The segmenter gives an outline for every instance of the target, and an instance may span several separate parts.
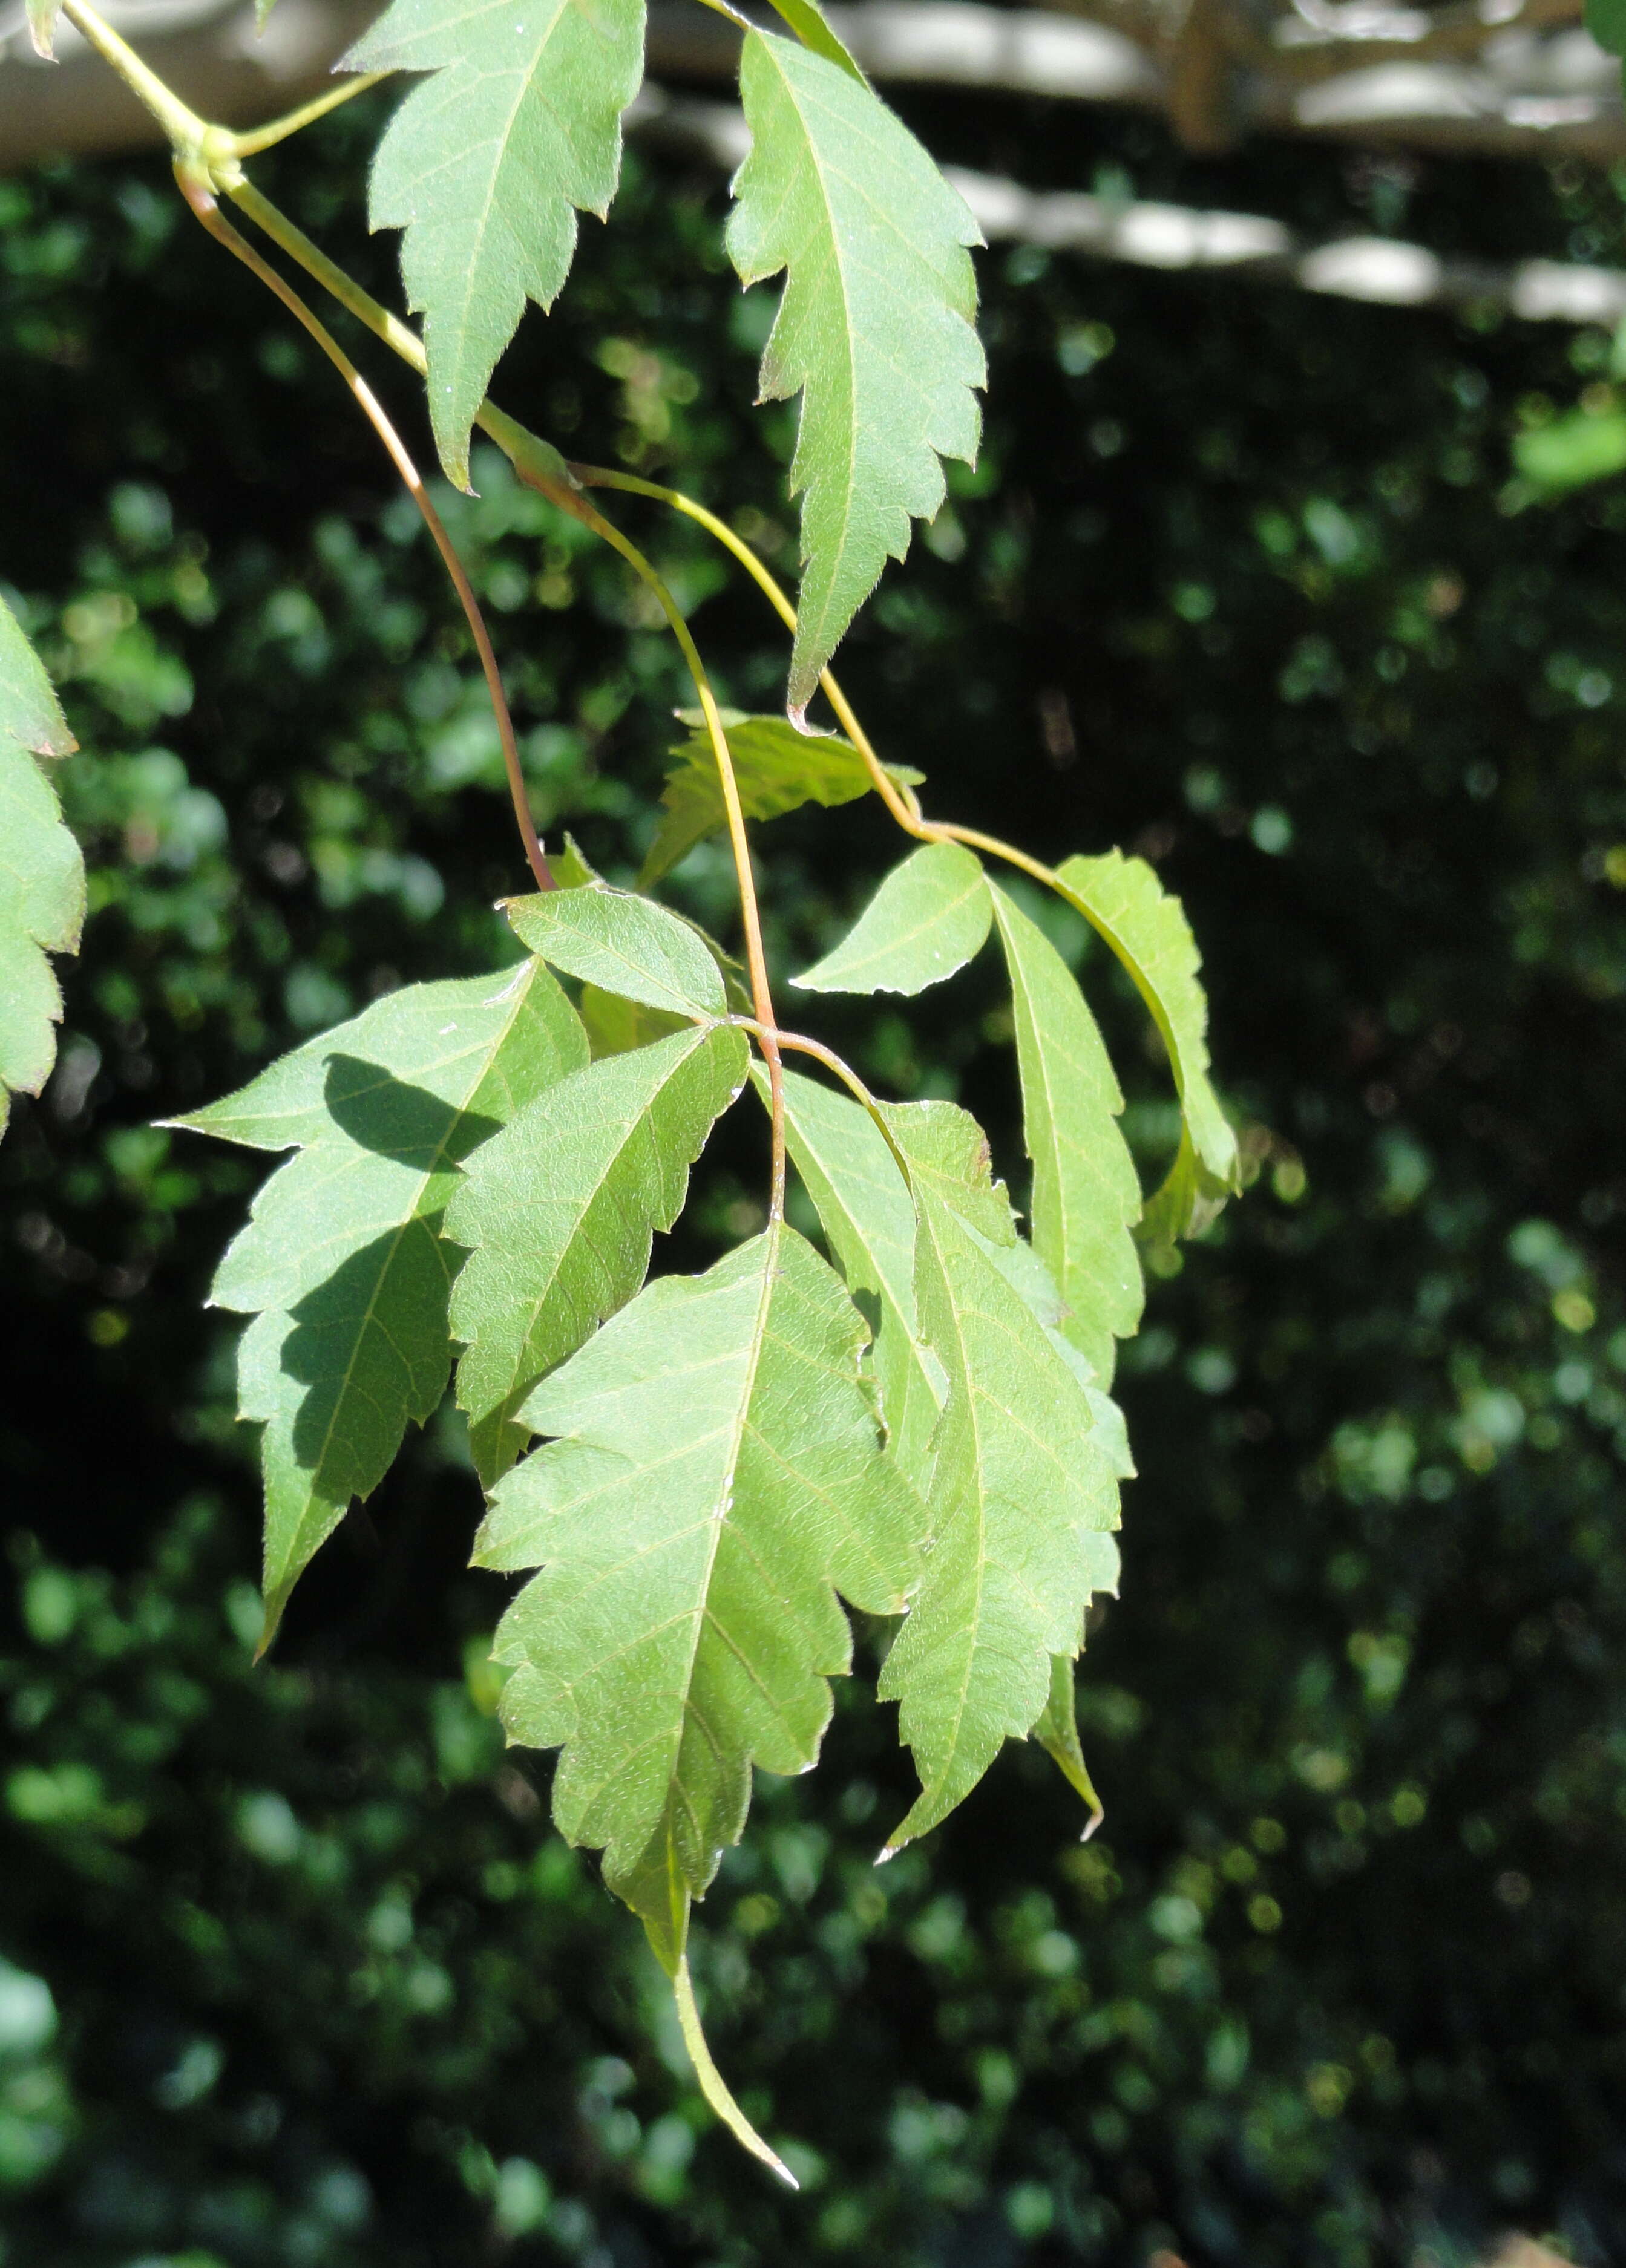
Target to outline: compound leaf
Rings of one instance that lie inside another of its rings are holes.
[[[654,902],[595,880],[509,902],[505,908],[512,927],[529,949],[566,973],[625,999],[684,1019],[724,1015],[727,1006],[723,981],[716,960],[691,924]]]
[[[721,713],[743,812],[747,819],[761,821],[779,816],[809,802],[832,807],[861,797],[874,784],[862,759],[848,741],[839,737],[800,734],[783,716],[751,716],[727,710]],[[679,711],[680,719],[690,727],[688,737],[669,752],[676,760],[661,794],[666,814],[642,865],[639,887],[647,887],[677,864],[695,844],[724,828],[727,822],[721,785],[709,735],[699,711]],[[922,776],[906,768],[891,767],[895,776],[917,784]]]
[[[1026,1735],[1046,1706],[1053,1656],[1077,1650],[1084,1609],[1104,1564],[1098,1539],[1118,1525],[1118,1478],[1127,1461],[1111,1404],[1089,1386],[1087,1365],[1036,1311],[1028,1290],[1036,1282],[1056,1314],[1061,1306],[1038,1259],[1016,1241],[1004,1191],[989,1180],[986,1145],[974,1122],[951,1104],[886,1106],[884,1116],[909,1164],[917,1214],[916,1293],[921,1326],[949,1380],[930,1483],[931,1544],[918,1595],[889,1657],[880,1692],[902,1703],[901,1730],[914,1755],[923,1793],[889,1840],[892,1850],[938,1823],[976,1784],[1006,1738]]]
[[[50,681],[11,611],[0,600],[0,1133],[5,1130],[11,1093],[40,1094],[53,1065],[63,1003],[47,954],[77,951],[86,903],[83,860],[75,839],[63,821],[55,792],[37,759],[67,756],[75,747]]]
[[[980,950],[993,922],[993,902],[984,871],[973,853],[956,843],[935,843],[921,846],[888,875],[847,936],[813,968],[791,981],[800,989],[825,991],[917,993],[952,975]]]
[[[1148,1204],[1143,1233],[1157,1241],[1199,1233],[1240,1184],[1237,1142],[1209,1080],[1206,1000],[1198,977],[1201,961],[1179,900],[1164,893],[1153,869],[1141,858],[1126,858],[1116,850],[1098,858],[1070,857],[1057,872],[1065,895],[1104,938],[1134,980],[1159,1030],[1172,1067],[1184,1118],[1181,1150],[1162,1191]]]
[[[852,1637],[836,1594],[868,1612],[899,1612],[917,1573],[924,1508],[881,1448],[858,1370],[865,1324],[833,1271],[793,1229],[778,1223],[697,1278],[660,1278],[529,1397],[523,1414],[549,1440],[499,1484],[476,1548],[478,1565],[539,1570],[499,1626],[497,1659],[514,1664],[502,1712],[514,1740],[563,1749],[553,1787],[554,1819],[571,1842],[603,1847],[605,1881],[639,1913],[669,1972],[682,1961],[689,1900],[702,1896],[746,1815],[751,1766],[793,1774],[813,1765],[831,1706],[827,1679],[849,1668]]]
[[[810,1197],[850,1291],[875,1298],[878,1317],[871,1360],[890,1450],[914,1486],[925,1494],[929,1482],[931,1446],[947,1385],[942,1367],[919,1332],[914,1291],[914,1211],[909,1189],[883,1138],[862,1106],[788,1070],[784,1074],[787,1145],[792,1160]],[[751,1076],[765,1103],[770,1099],[766,1072],[758,1064]]]
[[[542,1094],[473,1159],[445,1219],[447,1236],[471,1250],[453,1292],[450,1326],[465,1348],[458,1366],[458,1401],[469,1416],[476,1467],[488,1484],[507,1469],[530,1440],[518,1416],[529,1389],[637,1292],[648,1268],[653,1233],[669,1229],[685,1201],[689,1168],[744,1079],[748,1047],[738,1029],[691,1025],[653,1044],[604,1057]]]
[[[1061,1328],[1086,1356],[1103,1386],[1110,1384],[1115,1363],[1115,1340],[1133,1335],[1143,1307],[1142,1276],[1131,1228],[1142,1211],[1138,1178],[1117,1119],[1124,1103],[1098,1029],[1072,975],[1041,931],[1001,889],[989,886],[1011,984],[1027,1150],[1034,1168],[1031,1211],[1033,1246],[1054,1278],[1068,1311]]]
[[[974,390],[986,381],[986,363],[974,328],[976,284],[967,247],[982,240],[975,218],[913,136],[862,81],[836,62],[779,36],[753,30],[743,40],[740,85],[753,146],[735,179],[728,244],[735,268],[747,285],[785,270],[787,284],[759,375],[763,400],[803,396],[791,486],[803,495],[801,586],[787,703],[798,724],[823,668],[885,563],[906,554],[913,518],[931,517],[943,500],[942,455],[974,461],[980,430]]]
[[[467,490],[469,431],[496,364],[514,334],[528,298],[548,308],[564,284],[574,253],[578,209],[604,217],[619,180],[622,114],[638,90],[643,66],[644,0],[397,0],[344,59],[349,70],[398,69],[435,74],[409,96],[388,127],[373,163],[369,211],[373,228],[403,227],[403,272],[410,306],[424,313],[429,402],[436,443],[448,478]]]
[[[452,1361],[447,1300],[458,1256],[440,1240],[439,1225],[464,1158],[532,1098],[588,1060],[585,1035],[558,986],[538,961],[514,972],[405,988],[277,1064],[240,1093],[174,1123],[259,1148],[299,1147],[263,1187],[217,1273],[211,1304],[253,1315],[239,1359],[240,1415],[262,1422],[266,1504],[265,1642],[269,1643],[295,1581],[354,1498],[368,1495],[389,1467],[410,1420],[423,1423],[442,1399]]]

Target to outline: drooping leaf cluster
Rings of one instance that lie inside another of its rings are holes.
[[[264,1646],[311,1558],[454,1388],[488,1506],[476,1563],[527,1577],[497,1633],[510,1737],[559,1751],[553,1815],[568,1839],[603,1852],[603,1878],[646,1924],[709,2097],[743,2139],[773,2163],[709,2064],[686,1965],[689,1914],[744,1825],[753,1772],[810,1770],[854,1645],[847,1609],[897,1622],[879,1680],[920,1779],[883,1857],[945,1820],[1011,1739],[1037,1738],[1095,1812],[1072,1697],[1091,1599],[1116,1587],[1120,1484],[1134,1469],[1111,1387],[1117,1343],[1137,1328],[1143,1297],[1135,1234],[1163,1245],[1201,1228],[1237,1183],[1237,1148],[1209,1080],[1196,952],[1182,913],[1144,863],[1113,852],[1047,868],[920,814],[914,774],[879,762],[824,668],[882,567],[943,500],[943,457],[975,458],[981,382],[969,210],[859,73],[810,0],[779,0],[797,40],[746,29],[740,85],[753,146],[737,178],[728,247],[743,282],[786,277],[761,375],[765,399],[802,398],[791,490],[802,495],[802,568],[785,718],[719,713],[687,631],[653,568],[611,529],[679,634],[701,704],[674,756],[643,888],[726,828],[740,883],[746,964],[649,895],[608,886],[568,843],[550,870],[528,836],[539,891],[503,908],[522,956],[506,969],[395,990],[178,1127],[288,1157],[267,1180],[215,1278],[212,1302],[241,1315],[239,1410],[260,1427],[265,1500]],[[441,464],[467,487],[471,427],[510,431],[484,391],[529,299],[549,306],[568,274],[580,211],[606,212],[619,172],[621,119],[641,76],[643,0],[395,0],[349,62],[419,76],[384,135],[371,180],[373,225],[400,228]],[[878,1100],[824,1048],[776,1022],[744,825],[876,790],[917,843],[838,945],[793,981],[803,993],[915,996],[965,968],[997,931],[1008,975],[1031,1187],[1026,1234],[974,1119],[951,1102]],[[56,997],[44,953],[73,945],[84,884],[37,759],[71,746],[39,665],[9,614],[0,619],[0,945],[21,975],[0,1024],[0,1079],[36,1092],[49,1065]],[[1168,1181],[1146,1206],[1118,1123],[1124,1102],[1090,1007],[1061,954],[983,864],[984,850],[1028,868],[1101,935],[1137,986],[1171,1061],[1182,1130]],[[713,1129],[749,1086],[767,1108],[772,1197],[765,1228],[698,1277],[650,1273],[655,1234],[673,1228]],[[574,475],[547,444],[521,434],[515,466],[570,508]],[[824,1230],[824,1257],[785,1214],[787,1160]],[[822,677],[850,736],[810,738],[804,711]],[[797,1051],[824,1061],[837,1086],[783,1066]],[[176,150],[196,200],[203,143]]]
[[[1072,1674],[1092,1596],[1116,1588],[1119,1484],[1133,1469],[1110,1387],[1116,1346],[1140,1318],[1139,1186],[1118,1122],[1123,1102],[1091,1012],[1060,952],[967,848],[939,840],[907,857],[811,978],[821,989],[917,990],[953,973],[997,931],[1009,975],[1033,1196],[1024,1235],[975,1121],[952,1103],[867,1101],[795,1070],[783,1073],[785,1142],[827,1244],[824,1259],[782,1218],[700,1277],[647,1276],[654,1235],[673,1226],[710,1130],[749,1085],[771,1113],[773,1093],[706,941],[670,909],[588,876],[506,909],[528,957],[508,972],[396,992],[184,1123],[203,1133],[299,1154],[271,1176],[220,1270],[214,1300],[255,1316],[242,1341],[240,1409],[264,1426],[267,1627],[348,1504],[375,1488],[405,1432],[437,1408],[451,1373],[490,1504],[476,1562],[530,1575],[498,1633],[510,1737],[563,1751],[553,1810],[567,1837],[604,1851],[605,1879],[640,1916],[669,1970],[683,1970],[689,1911],[744,1822],[751,1771],[809,1769],[853,1645],[842,1605],[900,1620],[880,1684],[920,1771],[920,1795],[888,1837],[893,1849],[946,1818],[1010,1738],[1038,1737],[1090,1800],[1071,1711]],[[1183,1056],[1186,1121],[1196,1092],[1214,1116],[1186,1138],[1217,1182],[1227,1173],[1201,1057],[1202,1006],[1186,932],[1139,862],[1077,862],[1063,895],[1092,909]],[[595,1045],[581,1007],[593,1001],[662,1019]],[[680,747],[670,808],[680,806],[699,758]],[[822,799],[840,752],[801,792]]]

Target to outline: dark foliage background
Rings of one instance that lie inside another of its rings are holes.
[[[1109,1820],[1092,1845],[1042,1756],[1012,1752],[950,1825],[877,1874],[870,1863],[906,1786],[892,1720],[854,1680],[813,1780],[770,1782],[703,1915],[698,1966],[719,2058],[806,2181],[782,2198],[706,2118],[637,1930],[546,1827],[546,1761],[503,1754],[484,1651],[500,1589],[461,1570],[476,1506],[452,1425],[435,1425],[305,1581],[273,1660],[257,1671],[254,1447],[231,1420],[231,1326],[201,1302],[256,1169],[154,1126],[397,982],[485,967],[509,950],[490,901],[521,880],[475,667],[427,549],[344,397],[270,303],[186,222],[156,161],[0,180],[0,566],[57,674],[85,751],[63,775],[94,876],[56,1078],[0,1150],[5,1359],[0,1468],[11,1576],[0,1646],[6,1853],[0,1894],[0,2258],[11,2268],[438,2268],[449,2262],[692,2268],[848,2259],[963,2268],[1087,2263],[1452,2268],[1518,2227],[1600,2264],[1624,2249],[1626,1329],[1619,1285],[1626,703],[1618,493],[1522,510],[1505,486],[1511,431],[1606,384],[1600,335],[1353,306],[1001,251],[982,261],[994,374],[987,454],[854,634],[845,672],[887,755],[926,770],[931,806],[1054,854],[1124,843],[1185,894],[1211,975],[1216,1055],[1251,1161],[1249,1195],[1154,1297],[1121,1383],[1142,1471],[1127,1502],[1125,1596],[1090,1639],[1081,1705]],[[643,155],[608,232],[590,225],[562,313],[528,320],[501,394],[574,453],[661,469],[721,506],[789,570],[786,415],[750,409],[764,310],[722,272],[718,182]],[[617,875],[641,850],[679,678],[621,571],[486,461],[453,521],[493,613],[540,810]],[[1268,144],[1221,165],[1179,159],[1150,128],[1000,104],[919,103],[913,114],[944,156],[1494,252],[1622,258],[1619,196],[1606,180],[1463,163],[1415,169]],[[894,1094],[957,1093],[986,1114],[1020,1187],[1008,1025],[983,968],[911,1013],[859,1003],[824,1027]],[[763,833],[780,969],[826,943],[901,846],[859,806]],[[785,661],[769,619],[693,531],[630,506],[683,593],[729,697],[771,706]],[[386,291],[391,252],[359,233],[364,105],[262,169],[270,189]],[[756,1223],[761,1130],[729,1123],[668,1264],[692,1264]],[[1172,1123],[1133,1004],[1057,915],[1131,1072],[1133,1132],[1154,1171]],[[729,922],[727,866],[703,850],[674,883],[692,909]],[[410,383],[381,374],[416,435]]]

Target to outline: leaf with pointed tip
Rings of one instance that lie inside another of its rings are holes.
[[[929,1482],[931,1446],[947,1385],[942,1367],[919,1332],[914,1291],[914,1213],[909,1189],[884,1139],[862,1106],[788,1070],[784,1074],[787,1145],[792,1162],[815,1204],[825,1235],[852,1292],[874,1296],[879,1313],[871,1359],[890,1450],[913,1484],[924,1494]],[[765,1069],[753,1065],[753,1081],[766,1105],[770,1092]]]
[[[701,1896],[745,1819],[751,1767],[800,1773],[815,1763],[831,1705],[827,1679],[849,1669],[852,1637],[837,1594],[868,1612],[898,1612],[916,1576],[923,1507],[881,1447],[858,1373],[866,1327],[837,1277],[794,1230],[778,1223],[697,1278],[657,1278],[528,1399],[525,1418],[551,1439],[499,1484],[476,1548],[477,1564],[500,1569],[540,1568],[499,1626],[497,1659],[516,1665],[504,1691],[503,1716],[514,1740],[563,1749],[552,1795],[555,1821],[570,1841],[604,1848],[604,1879],[642,1915],[668,1968],[681,1952],[688,1899]]]
[[[459,1180],[460,1163],[524,1105],[588,1060],[585,1035],[558,986],[538,961],[507,973],[405,988],[280,1061],[238,1094],[174,1123],[254,1147],[299,1149],[260,1190],[247,1226],[223,1257],[211,1303],[254,1316],[239,1351],[240,1415],[263,1423],[266,1643],[297,1579],[355,1498],[367,1497],[392,1462],[409,1421],[424,1423],[442,1398],[452,1363],[447,1300],[459,1256],[440,1236],[440,1217]]]
[[[921,1326],[949,1380],[931,1478],[932,1543],[919,1594],[887,1661],[880,1692],[902,1703],[901,1730],[915,1757],[923,1793],[889,1840],[892,1850],[938,1823],[974,1786],[1006,1738],[1027,1735],[1046,1705],[1053,1655],[1075,1651],[1102,1557],[1096,1539],[1117,1526],[1121,1444],[1082,1357],[1042,1321],[1028,1293],[1036,1284],[1059,1315],[1061,1302],[1038,1261],[1016,1237],[1005,1191],[989,1180],[986,1143],[968,1115],[944,1102],[884,1107],[885,1118],[908,1162],[917,1214],[916,1292]]]
[[[975,331],[976,284],[967,247],[983,240],[975,219],[917,141],[869,88],[838,63],[776,35],[750,31],[743,46],[740,87],[753,147],[735,178],[728,249],[745,284],[786,271],[786,288],[760,371],[762,399],[803,398],[791,487],[802,495],[802,573],[788,693],[790,712],[799,723],[820,674],[886,563],[906,554],[913,519],[934,516],[945,496],[942,456],[974,462],[980,432],[975,390],[986,381],[986,361]]]
[[[1145,1234],[1169,1238],[1196,1233],[1240,1186],[1237,1142],[1210,1082],[1207,1043],[1207,1004],[1199,979],[1201,960],[1180,902],[1164,892],[1150,865],[1113,850],[1098,858],[1071,857],[1056,872],[1063,894],[1102,936],[1130,975],[1154,1019],[1168,1052],[1181,1103],[1184,1124],[1181,1151],[1163,1189],[1147,1206]]]
[[[1044,1708],[1031,1734],[1046,1749],[1089,1810],[1090,1815],[1082,1837],[1088,1841],[1105,1815],[1083,1758],[1077,1722],[1074,1661],[1072,1654],[1059,1653],[1052,1657],[1050,1690]],[[1098,1590],[1109,1586],[1097,1582]]]
[[[504,910],[521,941],[558,969],[625,999],[687,1020],[727,1013],[723,981],[715,960],[692,926],[654,902],[597,881],[507,902]]]
[[[873,992],[883,990],[911,996],[953,975],[974,956],[987,939],[993,919],[992,900],[984,871],[973,854],[958,844],[934,842],[914,851],[886,877],[847,936],[815,966],[791,981],[800,989],[819,991]]]
[[[685,1200],[689,1169],[743,1082],[749,1051],[737,1028],[691,1025],[648,1046],[603,1057],[543,1094],[473,1160],[447,1213],[446,1233],[471,1251],[453,1292],[450,1326],[465,1348],[458,1366],[458,1403],[468,1414],[476,1467],[488,1484],[507,1469],[530,1440],[518,1416],[529,1390],[638,1291],[648,1267],[654,1232],[669,1230]]]
[[[866,84],[863,73],[813,0],[772,0],[772,6],[804,46],[839,67],[861,84]]]
[[[1093,1017],[1066,964],[1036,924],[996,886],[989,885],[1011,983],[1026,1145],[1034,1170],[1031,1212],[1034,1247],[1052,1273],[1069,1312],[1061,1328],[1086,1355],[1102,1384],[1110,1386],[1115,1362],[1115,1340],[1134,1335],[1143,1307],[1142,1274],[1131,1228],[1142,1211],[1138,1176],[1118,1122],[1123,1100]]]
[[[63,757],[76,749],[49,680],[9,608],[0,600],[0,1133],[5,1130],[11,1093],[41,1094],[54,1063],[63,997],[47,954],[77,952],[85,909],[85,868],[78,843],[63,821],[55,792],[37,759]]]
[[[836,735],[812,737],[798,733],[783,716],[753,716],[726,710],[721,715],[743,813],[747,820],[765,821],[814,801],[829,808],[856,799],[874,785],[864,761],[848,741]],[[689,737],[669,752],[676,760],[661,797],[666,814],[642,865],[639,887],[646,888],[670,870],[698,843],[727,826],[726,808],[711,740],[699,711],[679,711],[680,719],[690,726]],[[906,767],[888,767],[893,777],[915,785],[923,776]]]
[[[26,0],[26,13],[33,45],[37,55],[43,60],[55,61],[54,40],[56,24],[61,12],[62,0]]]
[[[467,490],[469,434],[497,363],[514,335],[528,299],[549,308],[567,276],[576,244],[578,210],[605,217],[620,174],[621,114],[638,91],[643,67],[644,0],[397,0],[345,57],[344,68],[432,72],[396,112],[376,152],[368,211],[373,228],[403,228],[403,271],[410,307],[424,313],[429,404],[437,446],[448,479]]]

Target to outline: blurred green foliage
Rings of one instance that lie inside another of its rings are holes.
[[[85,751],[62,776],[92,865],[92,910],[54,1083],[0,1149],[1,1480],[13,1580],[0,1644],[8,1862],[0,1876],[0,2254],[9,2268],[438,2268],[455,2259],[625,2268],[865,2259],[952,2268],[1185,2260],[1262,2268],[1455,2268],[1515,2225],[1600,2264],[1625,2249],[1626,1528],[1620,1007],[1626,983],[1625,497],[1608,486],[1530,512],[1503,490],[1511,436],[1608,364],[1601,335],[1368,309],[1001,251],[982,260],[994,379],[987,453],[861,622],[844,672],[885,755],[927,772],[928,806],[1059,855],[1123,843],[1185,895],[1211,976],[1217,1066],[1243,1130],[1251,1190],[1154,1297],[1122,1384],[1142,1474],[1127,1498],[1125,1594],[1090,1637],[1082,1709],[1107,1823],[1092,1844],[1043,1756],[1013,1752],[951,1825],[876,1874],[873,1853],[907,1786],[890,1712],[846,1692],[817,1775],[762,1786],[751,1830],[700,1915],[698,1978],[719,2060],[805,2185],[782,2198],[706,2119],[637,1933],[545,1823],[545,1766],[502,1753],[484,1644],[503,1591],[462,1569],[477,1502],[455,1427],[437,1423],[312,1570],[272,1660],[254,1670],[255,1465],[231,1414],[231,1329],[200,1301],[255,1173],[150,1123],[229,1088],[277,1050],[400,981],[474,969],[510,950],[490,902],[521,879],[474,661],[431,556],[343,397],[270,305],[188,225],[155,163],[0,182],[0,569],[58,677]],[[571,451],[673,476],[719,504],[788,572],[787,418],[750,406],[763,307],[722,276],[716,181],[643,161],[555,318],[528,323],[500,395]],[[647,850],[679,679],[669,644],[618,568],[485,459],[447,517],[491,611],[541,817],[623,879]],[[1219,165],[1176,158],[1148,127],[1094,122],[1103,181],[1497,251],[1622,257],[1617,188],[1561,169],[1397,166],[1266,146]],[[823,1028],[893,1093],[965,1094],[1021,1188],[1009,1026],[977,968],[911,1012],[831,1002]],[[762,829],[771,946],[782,971],[824,949],[900,847],[868,802]],[[739,707],[772,705],[784,646],[697,531],[632,506]],[[391,250],[359,235],[364,104],[263,168],[269,188],[384,292]],[[944,156],[1076,182],[1079,133],[1038,107],[919,103]],[[1034,902],[1137,1064],[1130,1127],[1150,1174],[1173,1122],[1135,1005],[1062,912]],[[758,1218],[760,1127],[726,1123],[674,1265]],[[702,845],[671,880],[689,911],[731,928],[725,857]]]

